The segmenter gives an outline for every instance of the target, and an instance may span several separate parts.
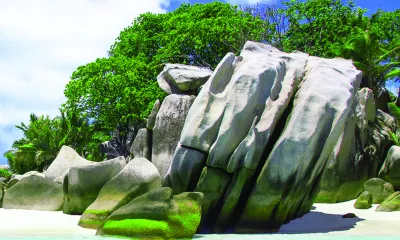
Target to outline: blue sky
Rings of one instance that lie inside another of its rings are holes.
[[[20,132],[14,126],[22,122],[28,122],[30,113],[49,115],[53,117],[57,115],[59,106],[66,100],[63,94],[64,87],[73,71],[79,66],[95,60],[99,57],[106,57],[108,49],[123,28],[130,25],[133,19],[140,14],[148,11],[161,13],[173,10],[182,3],[201,3],[210,2],[210,0],[103,0],[99,1],[87,0],[12,0],[0,0],[0,164],[6,163],[2,153],[11,148],[12,142],[22,136]],[[357,5],[375,11],[380,7],[388,11],[400,8],[400,0],[356,0]],[[254,4],[258,2],[267,3],[273,0],[225,0],[233,4]]]

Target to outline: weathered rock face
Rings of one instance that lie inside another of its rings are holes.
[[[157,168],[162,178],[164,177],[170,165],[176,148],[178,144],[181,132],[188,112],[195,98],[194,96],[172,94],[165,98],[157,115],[155,125],[152,136],[152,155],[151,160]]]
[[[63,212],[66,214],[82,214],[90,204],[94,202],[103,186],[123,169],[126,164],[125,158],[123,156],[107,161],[95,163],[87,165],[71,167],[68,173],[65,177],[63,185],[64,199]]]
[[[331,203],[347,201],[356,198],[364,190],[363,185],[366,180],[377,176],[378,171],[381,164],[380,159],[383,153],[387,151],[387,147],[390,143],[389,132],[394,130],[390,122],[383,122],[379,119],[384,113],[375,109],[373,92],[370,89],[364,88],[359,91],[350,107],[350,112],[347,118],[345,126],[338,141],[325,166],[320,185],[320,191],[315,202]],[[379,117],[377,119],[377,112]]]
[[[392,146],[389,151],[384,163],[381,168],[379,172],[379,177],[384,180],[392,184],[393,186],[396,190],[400,190],[400,147],[396,146]]]
[[[143,158],[150,159],[151,155],[151,142],[150,140],[151,136],[151,132],[147,128],[143,128],[138,131],[138,132],[134,140],[130,149],[130,153],[133,154],[134,159],[135,158]]]
[[[135,158],[128,163],[122,171],[104,185],[95,201],[85,210],[78,224],[83,227],[96,229],[103,224],[106,218],[118,208],[125,205],[133,199],[153,189],[161,186],[161,180],[158,171],[154,165],[146,159],[142,158]]]
[[[97,234],[102,235],[115,235],[139,238],[154,239],[173,239],[192,238],[196,231],[201,219],[201,205],[203,194],[195,192],[184,193],[174,196],[170,188],[157,188],[141,196],[136,198],[110,215],[102,227],[98,230]]]
[[[392,194],[387,198],[377,207],[376,211],[381,212],[385,212],[400,211],[400,192],[398,191],[399,192],[395,192]]]
[[[390,183],[386,182],[379,178],[373,178],[371,179],[370,179],[364,183],[364,189],[372,194],[373,202],[375,204],[379,204],[381,203],[394,192],[394,188],[393,187]]]
[[[204,192],[203,224],[219,232],[234,226],[236,232],[260,232],[278,230],[281,224],[309,211],[317,193],[322,172],[327,160],[333,153],[351,115],[353,103],[357,101],[357,93],[362,73],[356,69],[351,62],[343,59],[323,59],[309,56],[299,52],[289,54],[281,52],[270,46],[258,43],[247,42],[239,58],[228,53],[204,85],[189,111],[172,163],[164,181],[176,193],[192,190],[193,182],[197,183],[196,191]],[[374,112],[369,110],[373,104],[368,97],[365,103],[367,124],[374,116]],[[225,180],[216,182],[212,179],[221,179]],[[201,153],[194,156],[194,151]],[[203,169],[202,176],[197,177]]]
[[[354,205],[355,208],[358,209],[368,209],[372,207],[373,199],[372,194],[367,191],[363,191],[358,197]]]
[[[9,188],[13,186],[17,183],[22,179],[29,176],[34,175],[45,178],[44,177],[46,176],[42,173],[40,173],[36,171],[31,171],[22,175],[18,174],[13,174],[7,184],[7,188]]]
[[[62,185],[53,181],[53,180],[36,175],[30,175],[22,179],[17,183],[6,191],[3,201],[3,208],[8,209],[21,209],[34,210],[57,211],[62,209],[63,201],[63,196]]]
[[[157,78],[158,84],[167,94],[183,94],[195,90],[206,82],[212,73],[209,69],[201,68],[195,66],[191,66],[179,64],[166,64],[163,71],[159,74]]]
[[[154,128],[157,114],[158,114],[161,104],[160,100],[156,100],[156,101],[153,107],[152,112],[151,112],[149,117],[147,121],[146,128],[150,130],[152,130]]]
[[[92,162],[87,160],[80,156],[79,155],[75,150],[70,147],[66,146],[63,146],[58,154],[56,158],[49,167],[44,173],[47,179],[48,178],[54,180],[61,177],[62,178],[66,175],[69,169],[74,166],[86,165],[92,163]]]
[[[388,104],[391,100],[391,98],[389,92],[386,88],[382,88],[380,89],[379,89],[377,94],[376,101],[376,108],[381,110],[386,113],[390,112],[389,111],[388,106]]]

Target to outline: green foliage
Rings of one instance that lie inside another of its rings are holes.
[[[142,55],[147,56],[147,61],[152,67],[156,67],[160,64],[167,63],[180,63],[214,68],[225,55],[229,52],[239,53],[244,44],[247,40],[262,41],[265,23],[258,18],[255,18],[248,13],[240,11],[228,4],[217,2],[205,4],[194,4],[196,5],[183,4],[173,12],[165,14],[153,14],[151,13],[143,14],[134,21],[133,25],[122,31],[115,44],[111,48],[110,55],[122,55],[132,58]],[[158,74],[159,69],[155,68],[155,74]]]
[[[290,51],[299,50],[315,56],[326,57],[336,57],[332,50],[341,45],[348,36],[352,34],[353,27],[361,25],[363,21],[363,14],[365,10],[355,8],[354,1],[348,1],[345,5],[339,0],[318,0],[298,1],[293,0],[284,2],[286,7],[285,12],[289,26],[284,43],[284,51]]]
[[[24,137],[14,142],[13,149],[4,153],[14,172],[21,173],[32,170],[42,171],[52,162],[62,145],[70,146],[87,159],[98,161],[104,158],[99,153],[98,144],[110,139],[112,132],[117,130],[123,138],[130,126],[140,126],[148,116],[156,99],[162,100],[165,96],[155,79],[165,63],[177,63],[207,67],[213,70],[228,51],[238,54],[245,42],[249,40],[272,43],[280,49],[288,52],[298,50],[315,56],[326,57],[341,57],[353,59],[355,66],[363,72],[363,85],[375,89],[389,78],[400,80],[400,10],[389,12],[379,10],[369,17],[365,16],[366,10],[355,7],[354,1],[328,0],[284,0],[282,9],[276,5],[234,6],[220,2],[193,5],[183,4],[173,12],[162,14],[145,13],[135,19],[132,25],[125,28],[119,35],[109,52],[109,57],[100,59],[79,67],[73,74],[64,91],[67,101],[62,107],[60,115],[52,120],[48,117],[32,115],[28,126],[22,124],[16,127],[24,132]]]
[[[397,125],[400,126],[400,108],[395,105],[395,103],[388,103],[389,110],[391,115],[395,118]]]
[[[101,161],[102,157],[98,151],[98,144],[105,140],[109,139],[109,135],[101,131],[97,124],[89,124],[88,118],[84,116],[79,116],[74,113],[67,112],[66,110],[61,110],[61,116],[52,119],[47,116],[37,116],[34,114],[30,114],[30,122],[28,126],[23,123],[16,127],[22,131],[24,136],[20,139],[15,141],[12,146],[12,150],[7,151],[4,155],[6,157],[13,172],[21,174],[33,170],[42,171],[50,165],[57,155],[63,145],[67,145],[72,147],[83,156],[90,160]]]
[[[64,93],[68,100],[64,107],[75,114],[84,114],[110,132],[120,125],[125,125],[131,122],[143,121],[144,118],[148,116],[155,100],[164,96],[154,80],[151,76],[150,70],[146,64],[144,57],[130,58],[120,55],[114,55],[108,58],[98,59],[94,62],[78,68],[73,74],[71,80],[67,85]]]
[[[276,29],[266,28],[267,33],[273,37],[265,40],[272,43],[282,50],[289,52],[297,50],[316,56],[329,58],[334,57],[341,57],[353,60],[356,67],[363,72],[362,86],[375,90],[378,86],[382,86],[387,79],[392,78],[399,79],[399,57],[400,11],[388,12],[379,10],[370,17],[365,16],[366,9],[357,8],[353,1],[344,2],[340,0],[310,0],[304,1],[288,0],[283,2],[284,7],[280,9],[273,5],[269,7],[259,7],[259,11],[252,15],[264,16],[267,26],[276,26]],[[259,13],[261,8],[265,13]]]
[[[0,177],[5,177],[3,178],[9,179],[12,175],[12,174],[9,170],[5,169],[2,169],[1,167],[0,172]]]
[[[398,127],[399,125],[400,127],[400,108],[395,105],[397,104],[393,103],[388,103],[389,111],[391,115],[395,118]],[[396,146],[400,146],[400,136],[397,135],[397,134],[390,131],[389,132],[390,136]]]
[[[158,86],[156,77],[165,63],[178,63],[203,66],[214,68],[229,51],[238,53],[247,40],[261,41],[264,22],[227,4],[219,2],[215,2],[207,4],[183,5],[173,12],[162,14],[145,13],[135,19],[133,25],[124,29],[111,47],[108,58],[98,59],[94,62],[79,67],[74,73],[64,92],[68,100],[63,107],[77,114],[85,114],[110,132],[117,129],[123,134],[127,132],[128,126],[142,123],[149,114],[155,101],[164,98],[165,94]]]

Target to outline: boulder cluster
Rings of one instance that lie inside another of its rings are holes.
[[[50,167],[43,173],[32,172],[22,175],[14,175],[5,188],[0,181],[0,198],[5,208],[52,210],[81,215],[79,226],[96,229],[98,234],[153,238],[180,238],[191,237],[197,232],[225,232],[248,233],[278,231],[281,225],[310,211],[314,202],[336,203],[358,198],[354,207],[364,209],[380,203],[376,211],[395,211],[400,209],[400,187],[400,147],[392,147],[390,132],[396,132],[396,123],[390,115],[376,108],[374,94],[369,88],[360,89],[361,73],[350,60],[317,58],[300,52],[284,53],[269,45],[247,41],[239,57],[229,52],[214,70],[176,64],[167,64],[157,79],[159,86],[169,95],[161,102],[156,102],[145,127],[139,129],[129,148],[130,158],[109,154],[113,159],[96,163],[85,160],[69,147],[64,146]]]

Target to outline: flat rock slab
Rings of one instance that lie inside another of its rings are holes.
[[[168,94],[182,94],[191,90],[195,90],[206,82],[213,72],[209,69],[179,64],[166,64],[163,71],[158,75],[157,80],[160,87],[162,89]]]

